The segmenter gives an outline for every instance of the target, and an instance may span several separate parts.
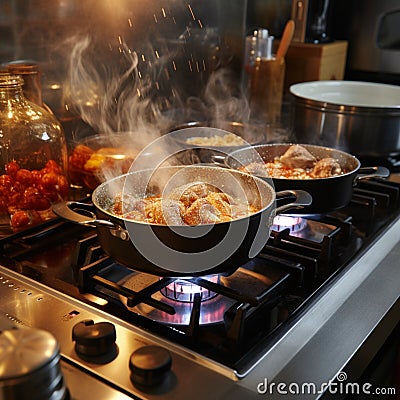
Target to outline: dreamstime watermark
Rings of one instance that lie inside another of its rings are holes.
[[[373,387],[372,383],[364,382],[366,383],[348,382],[347,379],[347,375],[343,370],[337,374],[336,378],[318,385],[311,382],[305,382],[301,383],[293,382],[288,383],[280,382],[268,382],[267,377],[257,385],[257,392],[262,395],[267,394],[294,395],[316,395],[325,393],[345,395],[357,395],[361,394],[368,395],[395,395],[397,390],[393,387]]]

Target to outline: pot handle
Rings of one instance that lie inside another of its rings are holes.
[[[358,181],[359,181],[376,177],[387,178],[390,174],[390,172],[388,168],[381,166],[376,166],[374,167],[361,167],[358,171],[356,176],[353,182],[353,185],[356,185]]]
[[[55,214],[64,219],[78,224],[90,227],[95,227],[102,226],[107,227],[113,229],[117,229],[116,225],[109,221],[105,220],[98,220],[94,212],[89,209],[94,207],[93,205],[74,201],[68,201],[66,202],[59,202],[53,205],[53,210]],[[78,211],[84,212],[84,214],[79,213]],[[75,210],[71,209],[74,208]]]
[[[226,156],[218,154],[212,154],[211,156],[211,160],[215,165],[226,168],[230,168],[229,167],[226,163]]]
[[[295,201],[291,202],[292,203],[287,204],[277,207],[275,211],[276,215],[278,215],[290,210],[295,209],[301,209],[308,206],[312,204],[312,196],[307,192],[303,190],[286,190],[275,193],[277,198],[295,198]]]

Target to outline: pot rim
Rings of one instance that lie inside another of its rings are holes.
[[[209,149],[227,152],[251,145],[262,143],[265,139],[266,131],[264,126],[248,122],[230,121],[192,121],[184,124],[180,124],[168,132],[174,134],[174,140],[184,148]],[[187,139],[198,136],[197,132],[198,128],[205,138],[216,135],[221,136],[228,134],[232,134],[242,139],[243,143],[236,144],[216,145],[201,144],[201,145],[187,143]],[[237,131],[241,129],[241,133]]]
[[[371,82],[327,80],[325,81],[318,81],[304,82],[291,85],[289,89],[290,93],[296,98],[312,104],[317,104],[322,105],[327,108],[332,107],[342,107],[345,109],[357,109],[361,111],[376,110],[385,110],[400,111],[400,87],[394,85]]]
[[[164,170],[168,169],[195,168],[203,168],[217,170],[221,173],[232,173],[237,175],[244,176],[262,187],[269,191],[270,201],[256,212],[240,218],[236,218],[229,221],[196,225],[180,225],[160,224],[150,223],[122,217],[114,214],[99,204],[98,198],[102,196],[99,193],[114,182],[125,179],[127,177],[141,173],[143,174],[154,171],[153,169],[138,170],[117,176],[102,183],[93,190],[92,197],[92,201],[94,206],[103,213],[112,218],[125,223],[135,223],[155,227],[172,227],[179,230],[192,229],[196,227],[209,227],[215,225],[231,224],[245,219],[258,217],[256,216],[267,211],[270,207],[274,205],[276,200],[276,194],[274,189],[271,184],[259,177],[236,170],[215,166],[208,166],[199,164],[201,165],[166,166],[158,168]],[[261,193],[259,197],[263,197]]]
[[[372,117],[385,118],[391,117],[398,118],[400,117],[400,106],[397,108],[371,107],[353,106],[336,104],[324,102],[303,98],[292,94],[295,99],[295,104],[311,110],[328,114],[341,115],[346,115],[364,118]]]
[[[289,147],[296,144],[304,147],[308,150],[312,149],[325,150],[331,152],[337,153],[346,159],[351,160],[356,163],[356,167],[349,172],[324,178],[319,178],[307,179],[299,180],[306,182],[313,182],[324,181],[328,180],[337,179],[351,175],[357,172],[361,167],[361,163],[358,158],[351,154],[338,149],[333,148],[325,146],[309,144],[291,142],[289,143],[278,143],[262,144],[251,147],[255,150],[262,148],[262,149],[266,148]],[[246,152],[246,148],[242,148],[230,153],[225,160],[234,159],[237,154]],[[285,181],[289,182],[298,181],[298,179],[282,178],[276,178],[268,177],[274,181],[284,182]],[[264,160],[264,156],[260,153],[260,157]],[[229,164],[229,161],[226,163]]]

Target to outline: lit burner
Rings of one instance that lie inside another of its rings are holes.
[[[174,300],[181,302],[193,302],[195,294],[198,293],[201,295],[201,300],[204,301],[214,298],[216,294],[208,289],[204,288],[184,279],[178,279],[173,282],[162,289],[161,293],[168,298]],[[214,283],[219,283],[219,275],[214,275],[212,276],[204,277],[203,279],[210,281]]]
[[[298,232],[305,228],[307,225],[307,220],[303,218],[297,216],[293,216],[279,215],[274,218],[274,223],[272,227],[273,230],[278,232],[282,231],[286,229],[290,229],[290,232]]]

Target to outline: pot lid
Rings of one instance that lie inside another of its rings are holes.
[[[296,96],[304,99],[345,106],[384,108],[400,108],[400,87],[394,85],[356,81],[350,81],[331,80],[327,81],[314,81],[295,84],[290,86],[290,93]]]
[[[4,330],[0,332],[0,381],[19,377],[35,371],[47,364],[59,354],[59,349],[57,341],[49,332],[42,330],[27,328],[23,328]]]

